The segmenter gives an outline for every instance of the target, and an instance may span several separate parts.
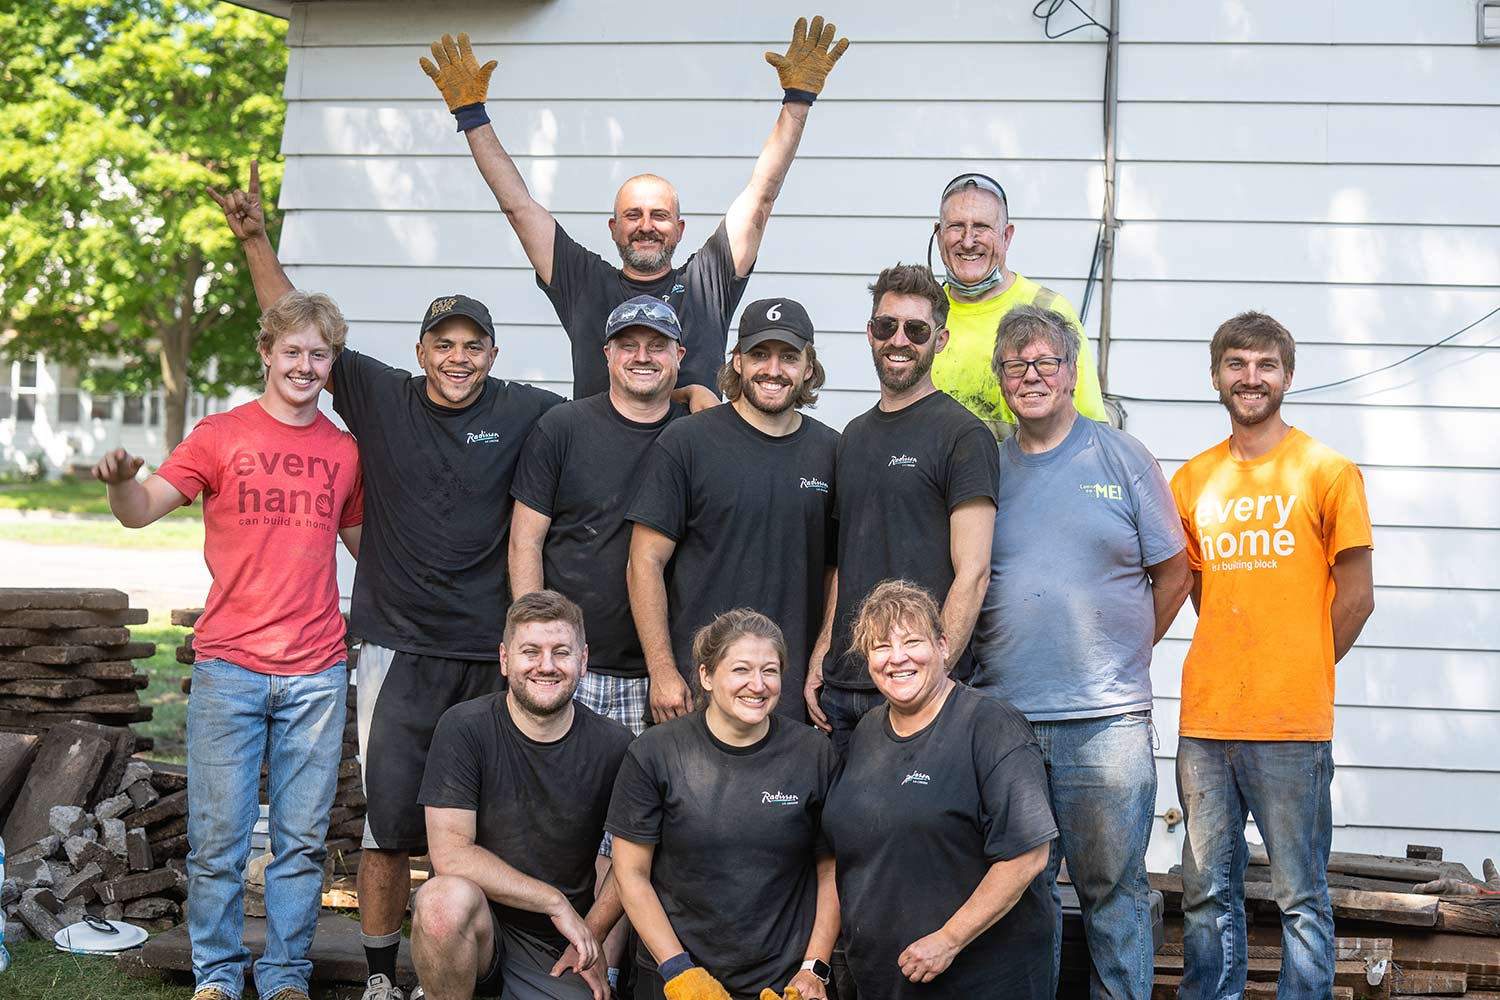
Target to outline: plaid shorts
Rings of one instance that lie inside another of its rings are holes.
[[[639,737],[650,721],[649,694],[649,678],[628,678],[590,672],[585,674],[575,694],[575,699],[593,711],[623,724]],[[611,857],[612,836],[605,832],[598,854],[605,857]]]
[[[630,678],[590,672],[584,675],[575,694],[575,699],[597,713],[621,723],[639,737],[650,721],[649,694],[649,678]]]

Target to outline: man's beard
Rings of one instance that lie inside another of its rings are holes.
[[[531,696],[529,685],[523,684],[511,685],[510,692],[520,706],[533,715],[541,717],[550,717],[564,710],[572,699],[573,692],[569,692],[565,697],[560,697],[555,704],[550,705],[539,702]]]
[[[801,386],[793,383],[788,379],[766,381],[775,381],[788,387],[781,400],[775,403],[768,403],[757,398],[756,385],[755,380],[747,380],[743,387],[743,394],[751,406],[763,413],[774,415],[782,413],[794,407],[800,394]]]
[[[935,351],[929,355],[914,346],[909,349],[913,355],[915,361],[903,372],[891,371],[882,364],[883,347],[877,346],[871,349],[878,379],[884,387],[894,392],[901,392],[911,388],[920,382],[931,370],[935,357]]]
[[[1268,388],[1263,389],[1266,398],[1260,411],[1249,413],[1244,412],[1243,405],[1236,407],[1233,390],[1220,390],[1219,397],[1221,404],[1230,412],[1232,419],[1244,426],[1254,426],[1278,414],[1284,398],[1284,390]]]
[[[674,241],[663,240],[659,242],[633,240],[616,246],[623,262],[632,269],[646,273],[653,273],[667,269],[670,265],[676,246]],[[660,249],[648,249],[654,246]]]

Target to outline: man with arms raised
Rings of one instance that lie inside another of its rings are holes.
[[[1048,882],[1056,898],[1055,876],[1064,855],[1081,904],[1092,964],[1092,997],[1149,1000],[1154,969],[1146,854],[1156,804],[1157,776],[1152,744],[1150,665],[1153,645],[1164,635],[1188,594],[1191,582],[1183,535],[1170,489],[1154,457],[1135,438],[1102,422],[1081,419],[1073,404],[1081,337],[1063,313],[1020,305],[1001,320],[993,364],[1008,407],[1018,420],[1017,434],[1000,444],[1000,487],[990,583],[975,630],[973,688],[1012,704],[1026,716],[1036,735],[1049,779],[1049,799],[1061,835],[1049,857]],[[1053,943],[1061,949],[1060,908]]]
[[[871,289],[873,301],[867,336],[880,386],[880,401],[847,425],[838,448],[838,567],[833,612],[826,617],[808,672],[804,698],[814,723],[830,731],[841,756],[861,715],[883,701],[871,680],[861,652],[850,644],[858,605],[880,581],[893,578],[912,580],[939,597],[954,679],[967,679],[970,670],[969,639],[988,581],[997,491],[998,463],[994,439],[980,421],[932,383],[932,366],[947,342],[948,298],[927,267],[899,264],[882,272]]]
[[[1187,828],[1183,851],[1184,973],[1179,995],[1185,1000],[1240,996],[1247,980],[1246,934],[1242,884],[1248,856],[1244,833],[1248,813],[1265,843],[1283,931],[1278,997],[1301,1000],[1332,995],[1335,960],[1334,927],[1326,877],[1331,841],[1332,730],[1336,663],[1349,651],[1373,609],[1372,534],[1362,475],[1352,462],[1284,421],[1279,408],[1292,380],[1296,346],[1290,332],[1267,314],[1247,311],[1221,324],[1210,345],[1212,382],[1231,420],[1231,437],[1181,466],[1171,483],[1186,535],[1198,621],[1183,669],[1176,782]]]
[[[357,438],[368,487],[368,528],[351,598],[350,631],[362,640],[357,673],[360,751],[368,809],[358,880],[362,931],[371,974],[365,1000],[402,1000],[392,981],[409,888],[409,855],[426,853],[426,830],[417,797],[433,729],[447,707],[495,690],[504,683],[494,665],[508,598],[506,559],[512,503],[509,489],[523,444],[540,416],[562,398],[534,387],[487,377],[497,355],[491,316],[483,304],[459,293],[434,299],[423,314],[415,350],[422,377],[351,350],[339,354],[329,382],[334,408]],[[215,197],[244,249],[259,300],[265,308],[293,289],[266,236],[255,165],[248,190]]]
[[[694,633],[731,607],[750,607],[780,624],[786,642],[788,689],[798,691],[817,629],[825,617],[825,595],[834,559],[833,512],[838,433],[799,411],[814,404],[825,377],[813,347],[814,327],[803,306],[789,299],[766,299],[747,305],[741,317],[737,347],[720,372],[719,387],[731,402],[674,422],[658,438],[642,471],[641,486],[626,516],[633,524],[628,573],[630,602],[650,676],[649,706],[656,722],[691,712],[690,678],[697,675],[691,652]],[[777,712],[802,722],[804,710],[794,697],[778,703]]]
[[[948,346],[933,365],[933,382],[989,424],[996,437],[1002,440],[1013,432],[1017,417],[1008,405],[990,368],[999,321],[1014,307],[1031,304],[1061,313],[1080,335],[1074,404],[1080,413],[1097,421],[1108,420],[1088,339],[1071,305],[1061,295],[1009,269],[1006,259],[1015,228],[1009,219],[1007,196],[998,182],[982,173],[961,174],[946,185],[940,200],[940,217],[934,228],[946,274],[945,288],[950,304]]]
[[[414,897],[411,953],[428,1000],[505,996],[517,1000],[607,1000],[599,943],[623,912],[612,878],[594,896],[594,862],[615,779],[632,736],[627,729],[576,702],[573,695],[588,665],[581,609],[558,593],[542,589],[516,598],[507,612],[499,665],[509,681],[507,692],[485,696],[447,710],[435,733],[421,790],[434,875]]]
[[[214,577],[203,615],[195,627],[193,683],[187,718],[188,790],[194,804],[188,819],[189,926],[196,1000],[238,1000],[251,957],[243,942],[243,877],[257,805],[262,759],[266,758],[274,861],[266,868],[267,916],[265,953],[253,966],[257,993],[268,1000],[305,1000],[312,965],[307,956],[318,918],[326,831],[337,780],[347,697],[347,670],[335,559],[336,537],[358,557],[362,522],[361,479],[355,441],[318,411],[318,398],[343,347],[347,325],[326,294],[291,293],[263,311],[258,346],[267,373],[261,398],[203,419],[149,479],[136,481],[143,461],[118,448],[99,461],[93,476],[107,484],[111,511],[126,527],[143,527],[203,494],[206,560]]]
[[[422,58],[422,67],[435,82],[468,141],[473,158],[516,233],[572,344],[575,400],[607,390],[608,376],[600,350],[606,318],[617,304],[642,293],[670,302],[680,319],[687,356],[679,377],[683,383],[712,387],[725,352],[729,325],[757,256],[768,220],[799,144],[812,105],[832,67],[849,45],[845,38],[834,44],[836,27],[815,16],[810,31],[804,18],[798,20],[786,55],[766,54],[784,89],[784,103],[771,134],[757,160],[749,182],[706,243],[682,265],[674,267],[671,260],[685,230],[676,191],[666,180],[648,173],[631,178],[618,190],[608,227],[624,266],[618,269],[575,242],[546,209],[532,198],[523,178],[489,122],[484,103],[495,61],[479,66],[465,34],[431,45],[435,62]]]

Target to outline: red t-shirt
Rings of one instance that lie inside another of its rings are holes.
[[[155,473],[190,499],[204,493],[205,559],[213,580],[203,615],[195,625],[194,650],[198,659],[220,658],[255,672],[285,676],[317,673],[346,658],[336,572],[338,530],[363,523],[363,487],[355,440],[320,413],[312,425],[296,426],[279,422],[256,401],[202,419]]]

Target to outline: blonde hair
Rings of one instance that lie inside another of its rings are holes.
[[[897,625],[913,633],[925,633],[935,644],[944,634],[940,610],[933,596],[920,585],[904,579],[889,579],[878,584],[860,604],[853,628],[852,646],[867,658],[871,649],[887,638]]]
[[[278,338],[309,325],[315,326],[336,356],[345,346],[348,326],[337,304],[326,293],[291,290],[261,313],[256,347],[265,354],[270,354]]]

